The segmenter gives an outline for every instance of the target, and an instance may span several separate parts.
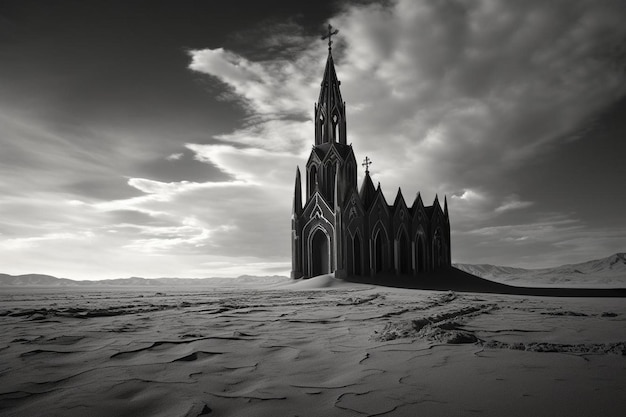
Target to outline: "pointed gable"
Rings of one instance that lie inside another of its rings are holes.
[[[389,206],[385,198],[381,188],[380,184],[379,182],[375,191],[374,198],[372,204],[370,208],[370,213],[375,210],[375,206],[377,206],[379,210],[384,210],[385,214],[389,216]]]
[[[422,223],[428,218],[425,209],[421,196],[421,192],[418,192],[410,210],[413,218],[416,223]]]
[[[433,203],[433,206],[431,206],[432,212],[431,210],[430,217],[431,225],[434,227],[438,226],[443,224],[444,219],[444,215],[440,204],[438,198],[437,194]]]
[[[325,155],[325,153],[321,150],[316,147],[313,147],[310,155],[307,161],[306,166],[308,167],[312,163],[318,164],[319,165],[323,159]]]
[[[402,207],[407,210],[407,207],[401,191],[401,189],[399,186],[397,193],[393,206],[395,211],[396,211],[401,207]]]
[[[359,194],[360,198],[365,210],[369,209],[376,195],[376,191],[368,171],[366,174],[360,189]]]
[[[353,189],[347,193],[344,202],[343,212],[344,220],[350,227],[350,223],[354,221],[362,221],[365,216],[366,211],[363,206],[360,196],[356,190]]]
[[[334,222],[334,212],[332,208],[327,201],[319,191],[320,190],[316,188],[313,194],[309,200],[305,204],[303,210],[303,219],[310,219],[316,217],[320,217],[324,218],[328,222]]]
[[[393,205],[393,236],[400,236],[401,231],[403,230],[407,233],[410,233],[411,219],[410,214],[405,202],[404,198],[402,194],[401,188],[398,189]]]
[[[393,204],[394,215],[398,220],[403,222],[409,220],[410,216],[409,211],[406,204],[400,188],[398,188],[397,194]]]

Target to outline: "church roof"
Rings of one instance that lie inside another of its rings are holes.
[[[313,150],[316,153],[320,160],[323,160],[329,151],[331,147],[334,147],[337,152],[341,158],[345,160],[350,152],[352,146],[342,144],[335,142],[328,143],[329,142],[314,146]]]
[[[365,209],[368,210],[375,198],[376,194],[376,191],[368,171],[366,174],[360,189],[359,195]]]
[[[397,192],[396,197],[393,204],[393,207],[396,209],[402,205],[406,206],[403,195],[402,196],[401,188],[399,187]]]

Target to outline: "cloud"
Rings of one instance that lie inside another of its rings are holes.
[[[462,256],[457,256],[457,262],[478,263],[474,259],[481,259],[480,263],[487,263],[528,268],[550,267],[568,263],[603,257],[616,252],[618,248],[622,248],[626,235],[626,227],[590,229],[581,219],[556,213],[535,216],[531,221],[483,227],[471,230],[456,230],[453,244],[466,248]]]
[[[407,196],[421,189],[426,204],[435,192],[450,194],[453,229],[468,230],[482,224],[489,231],[490,224],[518,220],[534,224],[527,211],[536,205],[516,193],[514,172],[564,141],[574,139],[577,129],[625,93],[623,68],[611,61],[610,46],[620,45],[626,37],[626,30],[619,17],[623,8],[613,1],[599,5],[591,1],[521,2],[514,5],[490,1],[417,2],[401,0],[392,3],[349,5],[330,21],[340,29],[334,53],[344,98],[347,102],[348,140],[354,143],[357,157],[370,156],[374,160],[373,179],[380,180],[389,199],[399,184]],[[290,57],[255,62],[234,52],[221,49],[191,51],[190,69],[211,75],[230,88],[231,96],[249,112],[246,126],[218,138],[239,147],[297,154],[312,144],[311,101],[316,98],[323,69],[319,40],[308,40],[300,31],[300,45],[310,42],[310,46]],[[250,173],[245,167],[231,165],[230,174],[241,179]],[[258,153],[257,164],[264,167],[273,155]],[[511,237],[519,242],[529,239],[528,233]],[[217,150],[213,163],[227,154]]]
[[[618,224],[613,230],[591,229],[567,207],[556,213],[548,212],[540,199],[520,191],[517,184],[528,168],[563,143],[577,139],[593,117],[625,93],[623,48],[626,32],[623,22],[624,8],[620,2],[581,0],[507,2],[419,1],[400,0],[391,2],[347,3],[330,21],[340,30],[332,49],[347,109],[348,138],[359,160],[367,155],[373,160],[372,173],[391,201],[399,185],[408,201],[419,190],[426,204],[447,193],[452,220],[453,257],[462,261],[499,263],[548,262],[550,256],[599,255],[623,245],[626,232]],[[15,255],[16,271],[36,258],[41,272],[60,267],[76,275],[91,268],[94,276],[111,277],[118,275],[177,276],[184,271],[197,276],[289,270],[289,218],[296,165],[304,165],[313,141],[313,103],[317,100],[327,52],[325,43],[292,21],[277,27],[254,29],[239,35],[248,36],[246,52],[219,48],[190,50],[188,69],[209,79],[221,99],[239,104],[245,114],[236,128],[225,132],[215,129],[207,139],[193,126],[175,126],[161,133],[163,123],[140,128],[79,124],[68,128],[27,110],[20,112],[0,103],[0,145],[1,236]]]
[[[47,241],[55,241],[53,242],[80,239],[78,240],[93,238],[93,233],[89,231],[85,231],[83,232],[77,232],[71,233],[67,232],[63,233],[50,233],[39,236],[12,238],[0,242],[1,247],[6,250],[24,249],[25,248],[36,247],[39,243]]]
[[[169,155],[165,158],[169,161],[179,160],[183,157],[183,153],[174,153]]]
[[[543,151],[549,144],[560,140],[579,124],[616,99],[625,90],[622,73],[598,58],[607,44],[619,42],[626,34],[615,13],[589,2],[529,2],[514,6],[491,2],[420,2],[399,1],[388,7],[378,4],[348,7],[332,21],[340,28],[338,70],[348,107],[349,136],[360,152],[375,154],[381,182],[416,187],[412,178],[423,178],[429,193],[442,186],[448,192],[485,183],[496,172],[505,172]],[[252,116],[262,120],[220,138],[227,141],[268,149],[303,149],[310,140],[304,126],[297,126],[298,135],[293,136],[294,126],[281,122],[285,117],[312,117],[311,102],[317,95],[317,85],[322,73],[319,48],[313,46],[290,61],[283,60],[255,62],[223,49],[191,51],[191,69],[212,75],[227,85]],[[300,147],[284,141],[295,140]]]
[[[533,205],[533,203],[528,201],[520,201],[518,195],[512,195],[507,197],[503,203],[495,209],[495,213],[499,213],[512,210],[517,210],[529,207]]]
[[[294,60],[281,59],[262,62],[253,62],[233,52],[227,51],[222,48],[195,50],[188,51],[191,58],[189,69],[214,76],[229,88],[231,93],[228,97],[236,100],[258,119],[265,120],[272,117],[291,116],[307,117],[307,111],[310,107],[312,94],[306,94],[314,91],[313,73],[310,64],[311,58],[310,54],[305,54]]]

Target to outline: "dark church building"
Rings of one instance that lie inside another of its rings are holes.
[[[346,110],[335,69],[329,39],[329,52],[318,102],[314,107],[315,141],[306,165],[305,202],[303,207],[300,168],[296,173],[292,223],[292,278],[310,277],[334,272],[336,277],[385,274],[416,275],[450,265],[450,225],[446,200],[443,209],[436,197],[432,206],[425,207],[419,193],[409,208],[399,188],[392,206],[388,204],[379,185],[375,187],[369,174],[369,158],[365,159],[365,177],[361,186],[357,189],[357,164],[352,145],[347,144]]]

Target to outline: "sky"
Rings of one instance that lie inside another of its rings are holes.
[[[40,273],[75,279],[99,279],[129,277],[196,277],[289,274],[290,265],[290,221],[296,166],[304,167],[314,140],[312,118],[327,55],[327,44],[320,39],[328,22],[340,30],[333,43],[333,55],[347,111],[348,142],[353,144],[357,159],[372,158],[371,174],[391,204],[399,187],[410,205],[419,190],[426,205],[447,195],[450,212],[453,262],[493,264],[532,268],[580,262],[626,251],[626,162],[626,3],[616,0],[508,1],[482,0],[310,1],[58,1],[2,0],[0,8],[0,272],[12,274]]]

